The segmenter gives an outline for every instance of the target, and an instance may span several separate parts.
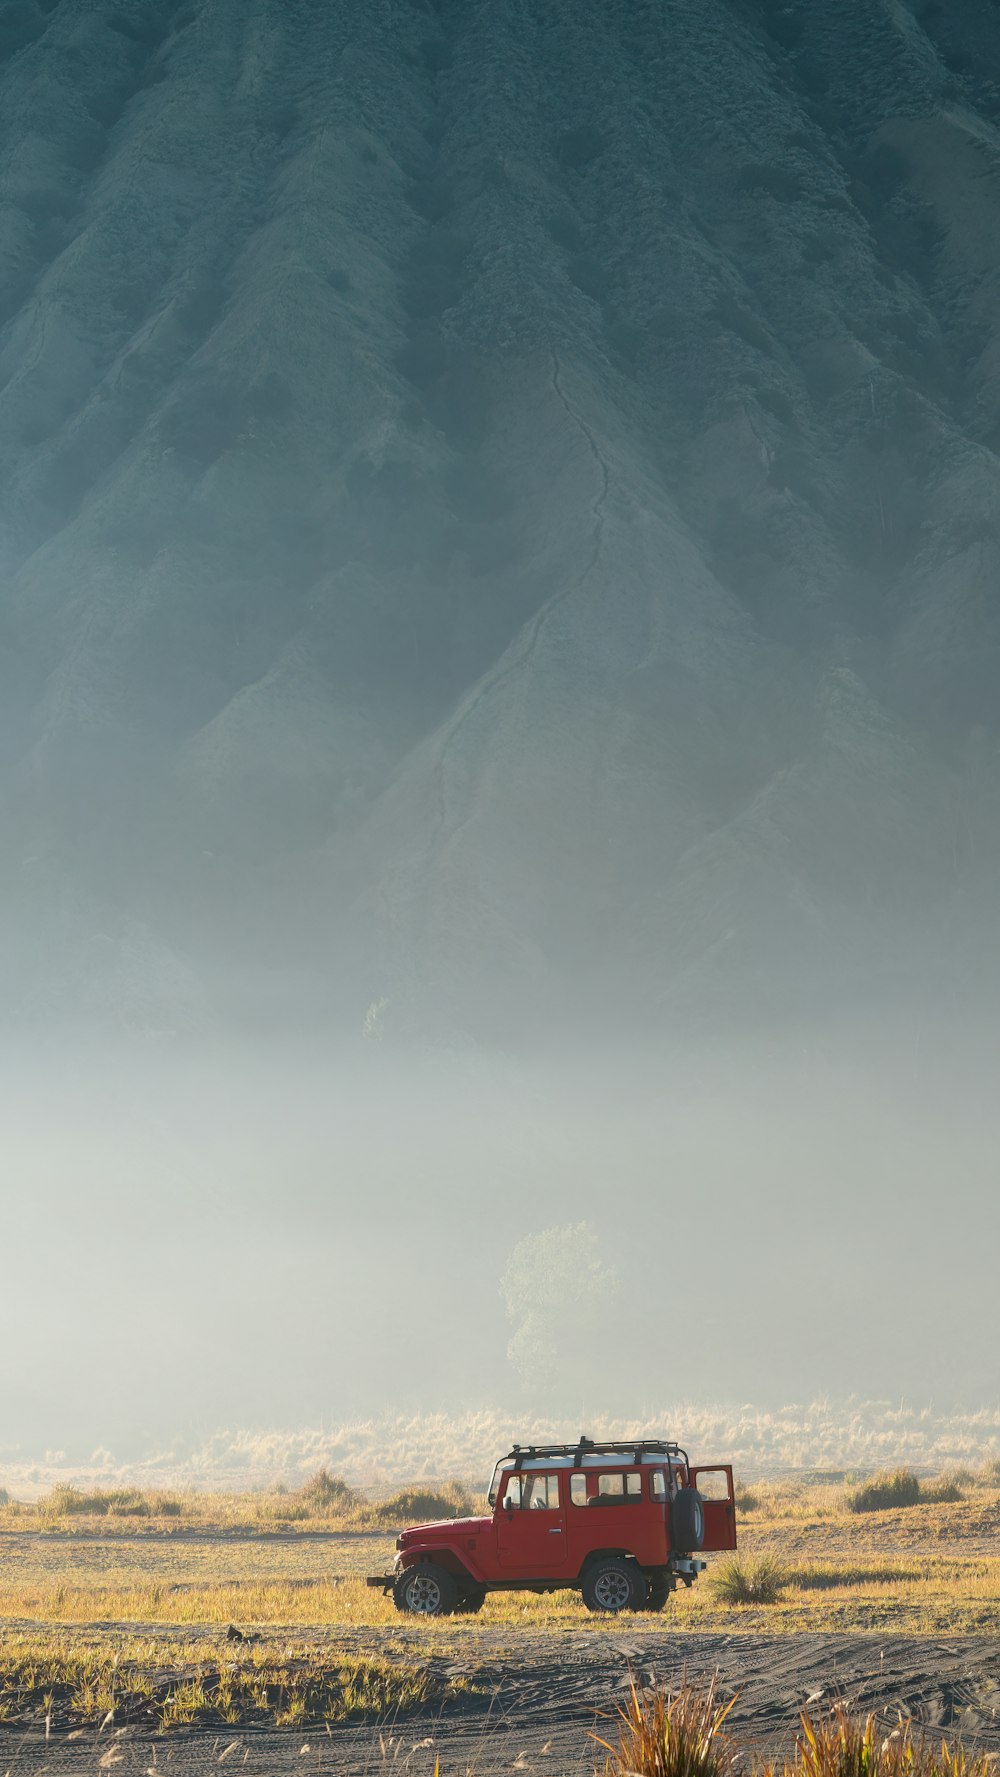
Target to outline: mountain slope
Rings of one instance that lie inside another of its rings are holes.
[[[510,1036],[589,1020],[652,1028],[872,998],[898,1003],[985,991],[997,859],[997,345],[1000,23],[987,4],[859,7],[707,0],[689,4],[357,4],[27,0],[2,23],[3,267],[0,411],[7,1000],[25,1017],[82,1016],[156,1027],[215,1017],[317,1016],[358,1029],[371,1003],[379,1029]]]

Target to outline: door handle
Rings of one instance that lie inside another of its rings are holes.
[[[551,1535],[558,1535],[562,1534],[562,1526],[550,1528],[548,1533]]]

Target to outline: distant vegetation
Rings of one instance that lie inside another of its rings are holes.
[[[465,1485],[455,1480],[434,1487],[412,1485],[381,1499],[372,1499],[324,1467],[298,1488],[277,1487],[268,1492],[230,1495],[190,1491],[182,1494],[129,1487],[86,1488],[60,1483],[33,1505],[15,1505],[5,1493],[0,1502],[13,1517],[53,1527],[61,1522],[91,1519],[140,1521],[167,1520],[178,1528],[185,1524],[261,1531],[310,1524],[329,1530],[374,1530],[420,1520],[456,1518],[480,1508],[481,1502]]]
[[[71,1485],[59,1485],[39,1503],[39,1511],[43,1517],[58,1518],[78,1516],[123,1517],[179,1517],[182,1511],[181,1502],[172,1495],[156,1492],[146,1492],[133,1488],[121,1488],[81,1490]]]
[[[225,1430],[150,1469],[127,1467],[88,1477],[87,1485],[157,1488],[177,1493],[192,1489],[222,1493],[274,1491],[280,1479],[291,1496],[318,1470],[343,1477],[347,1485],[385,1493],[419,1479],[432,1489],[443,1476],[487,1478],[497,1457],[529,1429],[512,1415],[490,1409],[460,1414],[397,1415],[294,1432]],[[948,1414],[874,1400],[838,1407],[822,1401],[769,1412],[751,1406],[729,1409],[687,1407],[679,1419],[675,1411],[652,1411],[643,1418],[594,1419],[585,1429],[593,1436],[625,1439],[655,1430],[679,1437],[698,1460],[732,1459],[756,1496],[761,1478],[785,1476],[792,1468],[812,1478],[842,1479],[849,1470],[861,1479],[877,1469],[904,1467],[923,1474],[961,1465],[970,1470],[992,1461],[1000,1468],[1000,1409]],[[10,1492],[73,1480],[66,1466],[28,1465],[0,1465],[0,1480]],[[581,1425],[554,1417],[536,1421],[529,1430],[540,1439],[566,1442],[579,1434]]]
[[[301,1489],[301,1498],[304,1504],[324,1512],[334,1507],[344,1510],[356,1506],[359,1497],[341,1476],[331,1474],[324,1466]]]
[[[0,1513],[6,1521],[52,1529],[63,1523],[85,1529],[88,1520],[127,1521],[136,1532],[145,1526],[179,1530],[199,1527],[264,1533],[299,1527],[330,1531],[377,1531],[415,1522],[468,1516],[486,1509],[482,1489],[464,1481],[416,1482],[382,1495],[354,1486],[324,1465],[297,1486],[277,1484],[269,1489],[239,1493],[150,1489],[128,1486],[88,1486],[60,1483],[32,1504],[17,1503],[0,1489]],[[856,1515],[909,1508],[974,1503],[986,1491],[1000,1488],[1000,1461],[992,1460],[979,1469],[951,1470],[936,1478],[921,1478],[910,1468],[881,1471],[863,1480],[826,1472],[818,1478],[790,1476],[736,1483],[737,1516],[754,1524],[820,1516]]]
[[[898,1469],[891,1472],[882,1472],[850,1490],[846,1497],[847,1509],[852,1512],[860,1513],[910,1507],[920,1504],[955,1503],[963,1497],[958,1478],[946,1475],[934,1482],[922,1482],[911,1469]]]

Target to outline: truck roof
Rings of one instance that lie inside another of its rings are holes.
[[[517,1469],[607,1467],[678,1462],[687,1465],[687,1454],[676,1442],[656,1439],[600,1442],[582,1436],[575,1444],[514,1446],[497,1466],[511,1466]]]

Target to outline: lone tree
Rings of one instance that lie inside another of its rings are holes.
[[[581,1329],[594,1327],[594,1311],[610,1304],[618,1293],[618,1273],[601,1258],[599,1235],[587,1221],[557,1226],[523,1237],[511,1250],[499,1284],[513,1332],[506,1353],[522,1380],[534,1389],[546,1389],[575,1368],[587,1335],[581,1340]]]

